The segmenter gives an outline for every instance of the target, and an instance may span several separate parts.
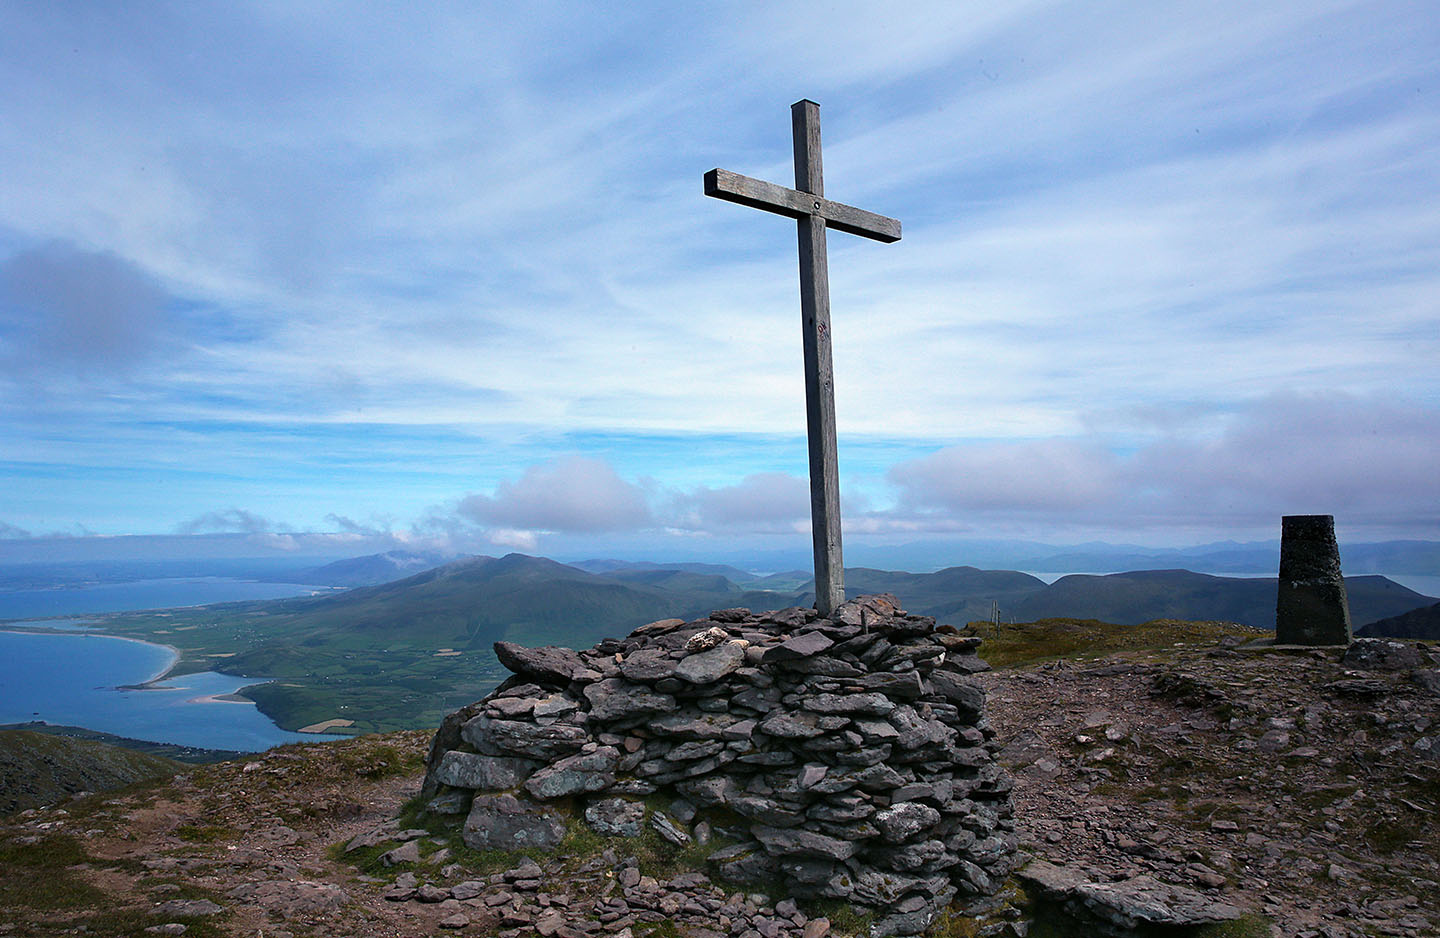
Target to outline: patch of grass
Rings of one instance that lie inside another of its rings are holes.
[[[1162,782],[1149,784],[1135,792],[1135,800],[1140,803],[1155,801],[1172,803],[1177,809],[1184,809],[1188,804],[1192,795],[1183,782]],[[1124,792],[1123,786],[1111,785],[1102,790],[1102,786],[1096,786],[1095,791],[1100,794],[1113,795]]]
[[[1304,808],[1313,813],[1318,813],[1324,808],[1354,793],[1357,789],[1357,785],[1328,786],[1313,788],[1302,788],[1290,791],[1295,800],[1297,806]]]
[[[810,918],[823,917],[830,919],[832,934],[843,936],[857,936],[868,935],[870,926],[874,921],[874,916],[840,900],[815,900],[805,904],[805,912]]]
[[[343,768],[363,778],[374,780],[391,776],[412,774],[424,768],[422,748],[401,749],[391,744],[379,744],[358,741],[350,745],[337,746],[334,756]]]
[[[1028,623],[1002,625],[998,628],[987,622],[972,622],[960,632],[984,639],[980,655],[994,668],[1019,667],[1057,659],[1090,659],[1108,656],[1117,652],[1172,648],[1178,643],[1189,645],[1213,645],[1226,636],[1256,637],[1260,632],[1234,623],[1205,621],[1193,622],[1166,619],[1154,620],[1134,626],[1115,625],[1099,621],[1067,618],[1050,618]]]
[[[82,927],[87,935],[124,937],[143,936],[147,927],[174,922],[186,925],[186,938],[220,938],[228,932],[221,928],[219,921],[230,917],[225,912],[210,916],[158,916],[148,908],[121,908],[105,910],[78,920],[72,924],[72,930],[79,931]]]
[[[680,938],[680,934],[672,919],[654,923],[642,923],[634,926],[634,933],[645,938]]]
[[[67,835],[51,835],[33,844],[6,843],[0,846],[0,869],[5,873],[0,878],[0,908],[8,912],[21,909],[38,910],[53,910],[92,907],[108,901],[105,893],[86,882],[69,868],[92,860],[75,837]]]
[[[939,915],[926,934],[932,938],[977,938],[981,933],[982,923],[973,917],[960,914],[952,908],[946,907]]]
[[[188,842],[205,843],[238,839],[241,833],[230,827],[222,825],[200,825],[189,824],[177,826],[174,831],[177,837]]]
[[[1370,848],[1382,854],[1391,854],[1403,847],[1416,836],[1414,825],[1395,820],[1383,819],[1367,826],[1361,835]]]
[[[680,848],[665,840],[646,823],[637,837],[619,838],[602,836],[585,824],[572,804],[560,800],[552,804],[566,821],[566,832],[560,844],[551,849],[537,848],[477,850],[466,845],[461,835],[461,824],[457,819],[426,812],[423,799],[415,798],[403,805],[399,817],[400,827],[422,829],[443,840],[451,852],[451,860],[460,864],[471,874],[486,875],[510,869],[527,857],[543,863],[558,855],[573,857],[582,862],[595,857],[608,848],[614,848],[622,856],[635,856],[643,873],[663,880],[684,872],[705,869],[710,854],[735,842],[717,835],[706,846],[695,843]],[[327,852],[331,859],[352,865],[369,874],[392,877],[405,870],[417,868],[412,863],[386,867],[380,864],[379,857],[398,844],[388,842],[346,854],[343,843],[333,844]],[[433,852],[428,843],[421,852]]]
[[[1273,933],[1271,920],[1266,917],[1251,913],[1231,922],[1221,923],[1199,927],[1195,932],[1195,938],[1269,938]]]

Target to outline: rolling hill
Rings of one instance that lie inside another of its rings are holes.
[[[1440,640],[1440,603],[1415,609],[1404,613],[1375,621],[1356,629],[1356,634],[1371,637],[1416,638],[1434,640]]]
[[[172,775],[184,768],[181,762],[96,741],[22,730],[0,730],[0,815],[54,802],[74,793],[109,791],[141,780]]]
[[[1052,617],[1091,618],[1130,626],[1153,619],[1224,620],[1274,630],[1278,580],[1274,578],[1234,578],[1205,575],[1183,570],[1160,570],[1096,576],[1078,575],[1063,577],[1042,591],[1024,598],[1007,611],[1019,622]],[[1362,623],[1405,612],[1428,603],[1431,599],[1380,576],[1354,576],[1345,579],[1353,621]]]
[[[292,572],[276,578],[284,582],[293,582],[321,586],[351,587],[379,585],[434,568],[455,559],[455,554],[394,550],[387,552],[340,560],[320,566]]]
[[[491,649],[498,639],[529,645],[559,644],[586,647],[607,636],[627,633],[638,625],[661,618],[702,616],[715,608],[737,606],[775,608],[793,604],[794,595],[744,590],[723,577],[680,570],[629,570],[605,577],[543,558],[512,554],[502,557],[471,557],[377,586],[358,587],[337,595],[233,604],[149,614],[117,615],[107,620],[107,631],[165,642],[182,650],[178,673],[213,669],[268,680],[245,690],[266,714],[287,730],[336,718],[354,720],[356,732],[403,728],[437,722],[446,713],[477,698],[505,676]]]
[[[355,587],[339,594],[110,617],[106,630],[164,642],[182,650],[179,673],[211,669],[264,680],[244,692],[286,730],[334,719],[353,720],[356,733],[436,724],[445,713],[477,699],[507,675],[491,652],[494,641],[586,647],[659,618],[699,618],[718,608],[742,606],[760,610],[813,605],[813,594],[797,590],[791,573],[735,583],[717,568],[697,565],[617,564],[600,574],[540,557],[512,554],[502,557],[470,557],[379,585]],[[849,593],[893,592],[909,610],[957,625],[988,618],[995,602],[1004,620],[1024,621],[1055,617],[1097,619],[1126,626],[1155,619],[1224,620],[1273,629],[1276,580],[1215,577],[1178,570],[1064,578],[1051,585],[1025,573],[953,567],[921,574],[854,567],[847,571]],[[1435,602],[1380,576],[1347,579],[1354,622],[1369,622]]]

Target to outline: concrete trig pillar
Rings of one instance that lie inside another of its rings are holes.
[[[1277,604],[1276,644],[1325,645],[1348,645],[1352,640],[1352,628],[1332,515],[1297,515],[1283,517]]]

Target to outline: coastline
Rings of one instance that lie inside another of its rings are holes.
[[[117,689],[126,690],[147,690],[158,689],[150,686],[164,679],[180,661],[183,654],[182,650],[172,645],[154,642],[136,638],[99,632],[79,632],[55,630],[46,630],[31,628],[13,628],[0,624],[0,631],[16,634],[26,634],[52,636],[65,635],[81,638],[103,638],[131,642],[166,649],[172,656],[171,661],[153,676],[144,681],[128,685],[117,685]]]

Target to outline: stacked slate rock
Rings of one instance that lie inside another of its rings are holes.
[[[1012,869],[1016,842],[1009,798],[1011,783],[994,758],[998,745],[984,715],[984,692],[970,676],[989,667],[975,655],[979,640],[902,611],[895,597],[882,593],[845,602],[828,619],[798,607],[753,616],[747,609],[720,610],[701,621],[664,620],[640,627],[624,640],[606,639],[587,652],[496,643],[497,657],[515,674],[488,697],[447,717],[431,745],[425,792],[432,810],[465,815],[464,840],[475,849],[556,846],[565,834],[565,810],[575,810],[602,835],[637,836],[645,823],[677,845],[723,836],[736,841],[709,856],[718,878],[782,888],[790,897],[839,899],[877,913],[876,935],[919,935],[955,897],[992,895]],[[646,808],[658,792],[669,811]]]

